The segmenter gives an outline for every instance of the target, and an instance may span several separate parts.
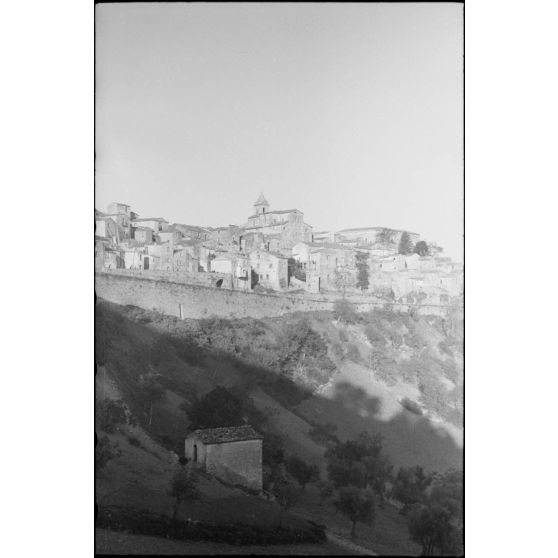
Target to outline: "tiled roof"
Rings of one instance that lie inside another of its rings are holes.
[[[398,229],[394,229],[387,227],[380,227],[376,226],[374,227],[367,227],[355,228],[343,229],[336,232],[340,233],[349,232],[369,231],[376,230],[380,230],[384,229],[388,231],[399,232],[406,232]],[[405,231],[410,235],[414,235],[418,236],[418,234],[410,231]]]
[[[286,256],[278,252],[270,250],[266,250],[260,249],[259,250],[255,250],[251,252],[250,256],[259,252],[261,254],[268,254],[280,259],[288,259],[288,256]]]
[[[147,218],[135,219],[131,221],[134,222],[138,222],[153,221],[169,223],[165,219],[160,217],[155,217],[157,218]]]
[[[245,426],[215,428],[211,429],[199,429],[194,431],[190,436],[194,436],[201,440],[205,444],[215,444],[250,440],[263,439],[263,436],[259,435],[250,425],[243,425]]]
[[[351,249],[343,245],[335,243],[325,242],[304,242],[309,246],[315,248],[325,249],[329,249],[347,251],[351,251]]]
[[[291,213],[295,212],[303,214],[303,212],[297,209],[291,209],[287,210],[280,210],[266,211],[265,214],[255,214],[248,217],[249,219],[261,216],[261,215],[276,214],[280,214]]]
[[[202,227],[200,226],[190,225],[179,223],[174,223],[173,227],[179,228],[183,228],[188,230],[192,230],[198,232],[207,232],[211,229],[209,228]]]

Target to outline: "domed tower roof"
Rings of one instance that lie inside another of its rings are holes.
[[[258,198],[254,204],[256,206],[261,205],[265,205],[269,206],[269,204],[262,193],[261,192]]]

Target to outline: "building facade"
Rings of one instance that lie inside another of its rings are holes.
[[[288,259],[281,254],[264,250],[257,250],[250,253],[249,259],[251,268],[257,279],[257,284],[273,290],[285,290],[288,286]]]
[[[185,439],[185,457],[198,467],[230,484],[244,486],[258,491],[262,491],[262,453],[263,437],[256,432],[251,426],[245,426],[195,430]]]

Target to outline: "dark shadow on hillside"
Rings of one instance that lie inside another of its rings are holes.
[[[364,430],[373,433],[381,433],[384,437],[384,447],[396,466],[420,465],[429,470],[442,471],[452,467],[461,468],[463,452],[450,435],[442,428],[434,424],[426,417],[416,415],[402,407],[400,412],[387,421],[380,419],[381,402],[379,398],[370,396],[360,387],[344,382],[336,385],[334,396],[330,399],[321,396],[317,405],[308,404],[300,416],[310,421],[317,421],[319,416],[327,416],[327,421],[336,424],[347,424],[347,416],[352,425],[351,429],[339,427],[338,434],[342,438],[353,438],[356,433]],[[315,411],[318,406],[322,409],[318,415]]]
[[[339,425],[337,433],[341,439],[354,438],[363,430],[371,434],[380,433],[384,436],[384,447],[396,466],[421,465],[428,469],[441,471],[449,467],[462,467],[462,450],[446,432],[432,424],[428,418],[415,415],[402,407],[400,412],[388,421],[379,420],[381,400],[370,396],[361,388],[348,383],[338,384],[332,399],[314,395],[271,369],[248,362],[237,354],[215,348],[196,345],[186,334],[182,340],[179,319],[165,316],[164,321],[176,327],[173,334],[156,329],[148,323],[127,319],[126,314],[129,309],[100,300],[97,304],[96,343],[96,357],[99,363],[108,363],[121,392],[134,413],[142,413],[135,389],[139,376],[148,373],[154,357],[150,347],[157,342],[163,347],[156,370],[163,375],[161,381],[165,388],[188,402],[197,395],[187,376],[193,374],[209,389],[215,386],[208,370],[203,365],[211,360],[225,362],[231,365],[240,379],[239,383],[252,387],[259,387],[282,405],[310,423],[331,423]],[[184,412],[176,406],[174,410],[158,410],[159,414],[152,423],[143,425],[153,438],[169,449],[177,448],[187,432],[187,420]],[[264,424],[254,426],[266,429]]]

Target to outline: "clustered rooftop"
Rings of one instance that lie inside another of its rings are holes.
[[[109,205],[106,213],[95,210],[96,269],[124,273],[161,274],[183,282],[190,282],[248,291],[254,290],[323,292],[328,291],[388,293],[395,300],[411,293],[426,293],[430,296],[459,297],[462,290],[462,265],[440,256],[441,249],[434,244],[422,241],[417,233],[376,226],[348,228],[337,231],[314,231],[312,226],[305,222],[303,212],[298,209],[272,209],[262,191],[254,203],[254,211],[243,224],[224,227],[204,227],[192,224],[170,223],[162,217],[143,217],[131,210],[131,205],[116,202]],[[370,281],[365,289],[359,281],[358,262],[365,256]]]

